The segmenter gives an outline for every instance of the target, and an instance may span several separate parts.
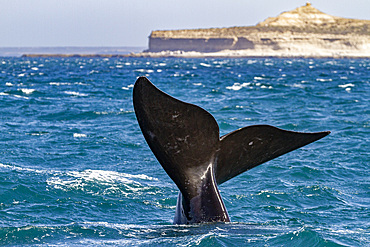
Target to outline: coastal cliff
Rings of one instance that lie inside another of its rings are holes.
[[[149,49],[145,52],[137,54],[141,56],[239,56],[266,56],[289,57],[370,57],[370,20],[361,20],[344,18],[328,15],[314,8],[311,4],[307,3],[305,6],[299,7],[291,11],[284,12],[276,17],[270,17],[254,26],[222,28],[199,29],[183,30],[153,31],[149,38]]]

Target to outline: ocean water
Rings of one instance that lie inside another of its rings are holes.
[[[118,58],[112,59],[92,58],[0,58],[0,246],[244,246],[370,246],[370,178],[369,174],[370,116],[370,59],[234,59]],[[132,102],[132,88],[137,76],[146,76],[159,88],[178,99],[201,106],[216,118],[222,135],[247,125],[268,124],[288,130],[311,132],[328,130],[333,133],[323,139],[261,165],[230,180],[220,186],[220,191],[232,222],[225,223],[178,226],[172,224],[178,190],[161,167],[145,142],[136,120]]]

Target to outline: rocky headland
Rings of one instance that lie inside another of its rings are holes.
[[[270,17],[254,26],[221,28],[157,31],[153,31],[149,38],[149,49],[141,53],[131,54],[131,56],[152,57],[353,57],[366,58],[370,57],[370,20],[363,20],[343,18],[326,14],[313,7],[309,2],[305,6],[299,7],[291,11],[284,12],[276,17]]]

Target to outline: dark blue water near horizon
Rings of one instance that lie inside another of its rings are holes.
[[[370,59],[196,59],[160,58],[0,58],[0,246],[244,246],[370,246],[370,178],[369,174],[370,106]],[[220,191],[232,222],[183,226],[172,225],[178,189],[161,167],[147,145],[138,126],[132,104],[132,88],[137,76],[147,76],[158,88],[179,99],[200,106],[210,112],[219,123],[221,136],[246,125],[267,124],[288,130],[305,132],[332,131],[330,135],[316,142],[261,165],[230,180],[220,186]]]

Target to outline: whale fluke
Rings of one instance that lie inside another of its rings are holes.
[[[161,165],[180,190],[174,223],[183,224],[220,221],[225,222],[229,221],[229,217],[219,192],[217,185],[222,183],[254,167],[279,156],[315,141],[329,134],[331,132],[305,133],[293,132],[266,125],[256,125],[243,128],[230,133],[220,138],[218,124],[211,114],[205,110],[195,105],[183,102],[172,97],[157,88],[145,77],[141,77],[136,80],[133,92],[133,101],[136,116],[143,134],[149,146]]]
[[[216,171],[216,175],[217,183],[220,184],[250,169],[284,154],[299,148],[324,137],[331,132],[303,133],[283,130],[269,125],[255,125],[242,128],[221,137],[221,147],[218,156]]]

